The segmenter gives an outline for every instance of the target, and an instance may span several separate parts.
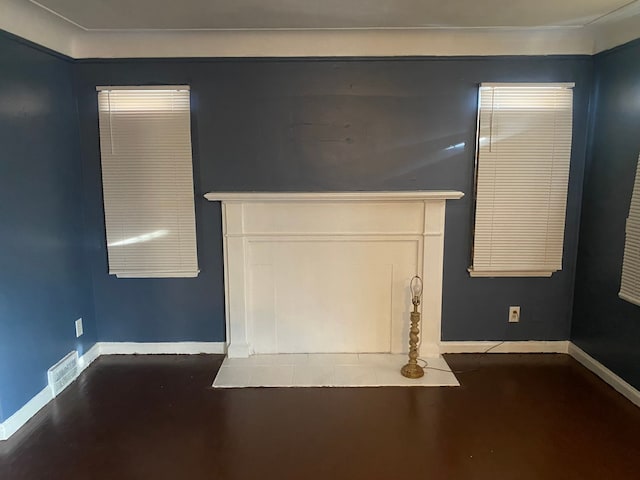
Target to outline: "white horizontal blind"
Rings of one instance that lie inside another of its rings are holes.
[[[473,265],[469,270],[472,276],[548,276],[561,269],[572,136],[573,84],[536,83],[532,84],[482,84],[479,93],[476,202]]]
[[[640,157],[638,163],[628,217],[626,225],[626,234],[622,270],[621,285],[619,295],[621,298],[637,305],[640,305]]]
[[[195,277],[198,273],[194,203],[190,117],[190,96],[189,87],[98,87],[100,140],[106,235],[110,273],[120,277]]]

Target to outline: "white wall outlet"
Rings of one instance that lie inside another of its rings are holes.
[[[518,323],[520,320],[520,306],[510,306],[509,309],[509,320],[508,318],[509,323]]]
[[[75,325],[76,335],[77,338],[83,335],[83,327],[82,318],[80,318],[75,321]]]

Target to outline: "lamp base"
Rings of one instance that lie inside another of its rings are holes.
[[[424,376],[424,369],[420,365],[413,363],[408,363],[401,368],[401,374],[405,377],[412,379],[420,378]]]

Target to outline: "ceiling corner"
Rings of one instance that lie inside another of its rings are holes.
[[[613,19],[610,21],[595,23],[589,26],[592,35],[594,39],[594,54],[610,49],[636,39],[640,38],[640,12],[630,17],[624,17]]]
[[[65,55],[73,57],[73,51],[72,47],[74,35],[81,30],[50,12],[37,6],[31,2],[19,0],[0,0],[0,29]]]
[[[542,28],[449,28],[341,29],[157,30],[87,30],[34,1],[22,0],[0,0],[0,28],[8,32],[73,58],[162,58],[185,57],[285,57],[420,56],[569,55],[592,55],[640,37],[640,0],[601,17],[586,26],[573,26]]]

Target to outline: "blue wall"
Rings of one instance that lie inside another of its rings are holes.
[[[4,34],[0,34],[0,255],[0,421],[6,419],[47,385],[46,370],[70,351],[77,348],[81,353],[95,343],[96,337],[93,315],[91,281],[86,265],[83,244],[81,169],[78,151],[77,118],[72,83],[72,65],[66,59],[33,47]],[[80,317],[84,318],[85,334],[79,343],[75,338],[74,321]]]
[[[640,389],[640,308],[618,298],[624,243],[624,234],[640,147],[640,41],[635,42],[598,55],[594,59],[597,79],[592,144],[584,193],[574,311],[572,326],[572,340],[581,348],[634,386]]]
[[[457,189],[468,194],[463,200],[450,202],[447,214],[443,319],[443,339],[452,340],[540,339],[545,340],[569,339],[569,335],[592,67],[591,57],[476,57],[464,58],[293,60],[145,60],[77,61],[75,75],[80,117],[85,196],[99,338],[105,341],[168,341],[185,340],[218,341],[224,340],[224,311],[220,216],[219,205],[206,202],[201,195],[212,190],[370,190]],[[576,83],[574,137],[563,269],[551,278],[527,279],[470,279],[468,273],[471,239],[472,193],[478,83],[499,81],[559,81]],[[193,113],[192,120],[199,257],[202,272],[197,279],[120,280],[108,275],[101,190],[96,94],[96,85],[133,85],[138,84],[191,84]],[[508,305],[522,305],[522,323],[507,324]]]
[[[46,385],[46,369],[72,349],[86,351],[98,338],[103,341],[221,341],[225,338],[220,219],[219,205],[206,202],[201,196],[210,190],[288,191],[459,189],[468,195],[448,205],[445,256],[443,331],[444,340],[555,340],[568,338],[640,389],[640,308],[617,298],[624,238],[624,228],[640,144],[640,41],[594,57],[525,57],[382,59],[115,60],[74,62],[6,34],[0,34],[0,253],[0,421],[6,419]],[[470,279],[467,273],[471,241],[472,196],[477,84],[484,81],[575,81],[574,134],[563,269],[548,279]],[[190,84],[192,88],[194,167],[199,254],[202,273],[195,279],[118,279],[108,275],[104,237],[95,85]],[[593,92],[589,160],[582,202],[590,96]],[[522,305],[522,323],[506,324],[507,305]],[[84,317],[85,334],[79,342],[74,337],[73,320]],[[579,251],[577,245],[581,204],[583,209]]]

